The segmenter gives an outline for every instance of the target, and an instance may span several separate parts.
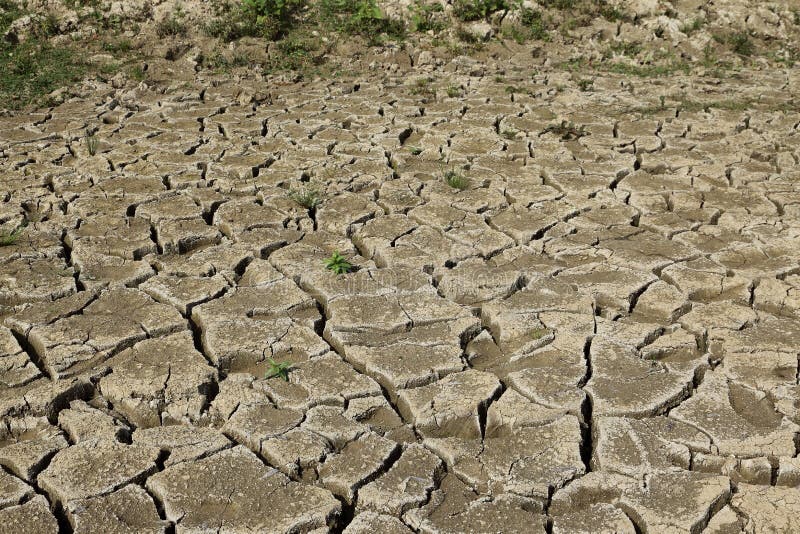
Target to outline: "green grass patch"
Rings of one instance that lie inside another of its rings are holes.
[[[415,0],[415,2],[409,6],[410,14],[410,30],[417,32],[425,32],[432,31],[436,33],[445,29],[447,25],[446,20],[443,14],[444,10],[442,5],[436,2],[430,3],[423,0]]]
[[[715,41],[726,46],[734,53],[741,56],[751,56],[755,51],[755,44],[748,33],[744,31],[730,34],[715,33],[712,36]]]
[[[9,109],[16,109],[41,102],[46,95],[59,88],[78,81],[86,71],[86,66],[71,48],[51,46],[46,40],[30,39],[16,46],[5,43],[0,44],[0,101],[4,102],[3,107]]]
[[[26,39],[20,43],[14,43],[0,38],[0,101],[5,109],[16,109],[39,102],[50,92],[80,79],[87,68],[71,48],[62,46],[54,47],[48,42],[48,38],[56,32],[57,22],[51,15],[33,17],[33,24]],[[0,35],[5,34],[13,21],[26,14],[16,3],[8,0],[0,0]]]
[[[156,33],[160,38],[171,37],[186,36],[188,32],[188,27],[184,19],[185,15],[179,5],[172,14],[171,12],[170,14],[156,24]]]
[[[238,3],[231,0],[216,0],[211,3],[214,16],[205,26],[205,32],[209,35],[227,42],[234,41],[243,37],[260,37],[270,39],[277,39],[288,33],[295,23],[298,13],[305,5],[305,0],[242,0]]]
[[[541,11],[526,7],[520,9],[519,14],[519,23],[513,24],[503,29],[505,36],[514,40],[519,44],[523,44],[530,40],[550,41],[550,36],[548,30],[548,24],[545,20]]]
[[[453,15],[461,21],[468,22],[488,19],[493,14],[497,12],[507,10],[514,6],[515,2],[508,0],[455,0],[453,4]]]
[[[592,70],[598,72],[604,72],[645,78],[650,77],[660,77],[672,75],[679,73],[687,73],[691,72],[692,65],[690,63],[674,58],[651,64],[639,64],[613,61],[589,62],[585,57],[578,57],[558,64],[558,67],[568,71],[579,73],[584,73],[588,70]]]
[[[705,19],[701,17],[696,17],[690,22],[683,23],[680,27],[680,31],[687,35],[691,35],[702,28],[705,24]]]
[[[0,247],[9,246],[14,245],[18,240],[22,234],[24,230],[27,225],[27,221],[23,221],[13,229],[9,231],[0,231]]]
[[[386,16],[374,0],[318,0],[317,5],[317,14],[320,24],[334,31],[349,35],[359,35],[368,39],[371,44],[379,44],[384,38],[399,39],[405,36],[405,29],[402,22]]]
[[[454,189],[461,190],[466,190],[469,186],[469,179],[461,172],[456,169],[451,169],[444,171],[443,176],[442,174],[443,179],[447,185]]]
[[[642,45],[638,42],[616,41],[609,44],[604,55],[606,57],[611,57],[614,55],[623,55],[627,57],[633,57],[639,54],[643,49]]]

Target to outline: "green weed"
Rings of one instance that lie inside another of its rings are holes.
[[[323,263],[326,269],[331,271],[336,274],[344,274],[348,273],[352,270],[352,266],[338,251],[334,251],[330,257],[323,260]]]
[[[99,140],[96,135],[92,134],[87,134],[85,138],[88,153],[92,156],[96,155],[99,144]]]
[[[454,169],[449,169],[443,173],[443,179],[447,185],[454,189],[461,190],[466,190],[469,186],[469,181],[467,177],[462,173]]]
[[[446,24],[442,15],[444,10],[441,4],[437,3],[428,3],[423,0],[416,0],[413,4],[408,7],[411,12],[410,25],[411,30],[417,32],[425,32],[429,31],[438,32],[446,28]]]
[[[637,56],[642,50],[642,45],[636,42],[616,41],[609,45],[605,53],[605,57],[610,57],[614,55],[623,55],[629,57]]]
[[[179,4],[175,9],[175,11],[156,24],[156,33],[160,38],[181,36],[185,36],[188,32],[188,28],[186,23],[184,20],[185,15]]]
[[[318,40],[309,34],[302,32],[295,32],[288,35],[278,43],[278,49],[281,53],[279,57],[273,59],[270,66],[271,70],[293,70],[302,71],[307,70],[320,63],[321,59],[317,54],[320,44]]]
[[[128,39],[119,39],[105,42],[102,46],[103,50],[104,50],[113,54],[124,54],[130,52],[133,48],[132,42]]]
[[[685,23],[680,26],[680,31],[687,35],[691,35],[702,28],[706,21],[701,17],[697,17],[690,22]]]
[[[453,15],[458,19],[466,22],[486,19],[495,12],[511,9],[513,2],[506,0],[456,0],[453,4]]]
[[[664,64],[643,64],[645,65],[612,62],[600,66],[600,70],[629,76],[646,77],[662,77],[671,75],[678,72],[689,73],[691,70],[691,65],[682,61],[672,61]]]
[[[146,74],[143,67],[140,65],[132,65],[128,70],[128,76],[132,79],[138,81],[142,81],[146,78]]]
[[[403,23],[385,16],[375,0],[318,0],[317,5],[317,11],[319,22],[330,29],[349,35],[360,35],[367,38],[372,44],[380,42],[381,35],[392,38],[401,38],[404,34],[404,28]]]
[[[415,79],[412,86],[410,90],[411,94],[418,95],[431,96],[435,95],[435,92],[431,85],[434,80],[429,77],[423,77]]]
[[[310,210],[318,206],[321,201],[321,196],[319,190],[314,187],[303,187],[298,189],[293,188],[288,191],[287,195],[292,201],[305,208]]]
[[[503,31],[505,36],[509,37],[519,44],[523,44],[530,40],[536,40],[549,41],[550,37],[544,20],[541,12],[524,6],[520,11],[519,18],[520,22],[509,26],[505,27]]]
[[[542,0],[538,3],[544,7],[548,7],[563,10],[569,10],[574,9],[577,5],[577,0]]]
[[[741,56],[751,56],[755,50],[755,46],[749,35],[745,32],[738,32],[727,37],[726,41],[731,48],[733,52]]]
[[[225,54],[222,50],[216,49],[210,56],[200,56],[200,64],[215,71],[226,72],[235,68],[248,66],[251,64],[250,59],[247,55],[240,52],[234,52],[231,54]]]
[[[534,340],[538,340],[545,336],[550,331],[546,328],[536,328],[531,331],[531,338]]]
[[[233,41],[243,37],[261,37],[269,39],[275,39],[287,34],[293,25],[298,13],[305,5],[305,0],[242,0],[237,4],[229,0],[218,0],[211,3],[215,16],[205,27],[206,33],[213,37],[219,38],[225,41]]]
[[[288,378],[289,370],[291,364],[287,362],[277,362],[272,358],[267,358],[267,362],[269,366],[266,372],[265,377],[267,379],[278,377],[288,382]]]
[[[601,1],[598,9],[601,16],[607,20],[612,22],[621,21],[627,21],[632,20],[631,16],[618,8],[613,6],[610,6],[602,2]]]
[[[27,225],[27,220],[25,220],[9,232],[0,232],[0,247],[9,246],[14,245],[22,234],[24,230]]]
[[[47,39],[57,31],[57,21],[51,14],[43,17],[35,17],[27,39],[19,43],[0,38],[0,108],[15,109],[44,100],[44,96],[56,89],[74,82],[81,78],[86,69],[86,65],[73,49],[65,46],[53,47]],[[5,34],[13,21],[26,14],[18,5],[10,0],[0,0],[0,35]]]

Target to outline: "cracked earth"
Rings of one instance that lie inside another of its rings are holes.
[[[525,57],[513,57],[501,68],[460,56],[443,67],[464,92],[458,97],[417,93],[411,79],[426,72],[364,73],[359,79],[287,83],[209,76],[158,63],[182,81],[178,89],[127,88],[0,120],[0,219],[32,221],[17,242],[0,248],[0,532],[335,532],[764,533],[800,531],[800,143],[797,114],[780,109],[800,88],[800,71],[743,71],[733,83],[679,75],[659,80],[599,74],[592,93],[578,91],[561,71],[524,72]],[[735,95],[752,103],[744,110],[658,108],[660,94],[704,101]],[[320,205],[306,210],[286,194],[303,188],[319,191]],[[321,262],[338,250],[356,270],[335,276]],[[585,136],[567,139],[547,129],[563,120],[585,126]],[[464,169],[467,189],[452,189],[441,177],[448,168]],[[265,377],[268,359],[291,364],[287,380]],[[90,156],[82,132],[95,123],[101,146]]]

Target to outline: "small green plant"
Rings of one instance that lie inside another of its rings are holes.
[[[473,48],[477,50],[482,48],[483,44],[480,36],[475,33],[470,31],[464,27],[458,26],[455,31],[455,35],[456,39],[462,43],[469,45]]]
[[[267,362],[269,366],[266,372],[265,378],[268,379],[278,377],[288,382],[288,378],[290,363],[286,362],[277,362],[272,358],[267,358]]]
[[[243,10],[251,12],[257,16],[281,20],[285,20],[292,16],[294,12],[303,6],[304,2],[301,0],[241,0]]]
[[[575,140],[587,135],[589,135],[584,126],[577,127],[571,122],[565,120],[560,123],[561,124],[548,126],[541,134],[550,133],[558,135],[563,140]]]
[[[578,85],[579,89],[583,92],[587,92],[593,90],[593,85],[594,81],[590,79],[581,79],[579,80],[578,81]]]
[[[132,65],[128,70],[128,76],[132,79],[138,81],[142,81],[146,78],[146,74],[142,65]]]
[[[88,153],[92,156],[96,155],[99,144],[99,140],[95,134],[87,134],[85,138]]]
[[[306,4],[305,0],[242,0],[238,3],[228,0],[218,0],[211,3],[215,16],[205,27],[205,32],[211,36],[228,41],[233,41],[243,37],[261,37],[269,39],[279,38],[289,32],[293,25],[298,13]]]
[[[462,173],[455,169],[449,169],[443,173],[443,178],[445,182],[452,188],[460,190],[466,189],[469,185],[469,181],[467,177]]]
[[[288,70],[303,71],[311,68],[320,63],[321,59],[317,53],[318,51],[319,41],[304,33],[296,33],[292,32],[277,43],[280,55],[272,61],[270,66],[271,70]]]
[[[543,0],[539,2],[543,7],[550,7],[562,10],[570,10],[576,7],[577,0]]]
[[[749,35],[745,32],[740,32],[729,36],[727,42],[733,51],[735,53],[741,56],[749,56],[753,54],[755,50],[754,44]]]
[[[102,46],[103,50],[107,51],[113,54],[124,54],[130,52],[133,48],[133,43],[128,39],[117,39],[115,40],[106,41]]]
[[[507,0],[456,0],[453,4],[453,15],[458,19],[466,22],[486,19],[493,14],[499,11],[508,10],[514,2]]]
[[[360,35],[366,37],[371,44],[379,44],[381,35],[399,39],[404,33],[404,26],[400,21],[387,17],[378,5],[376,0],[318,0],[317,5],[317,15],[320,22],[332,30],[351,35]]]
[[[622,55],[628,57],[633,57],[639,54],[643,48],[641,44],[636,42],[620,41],[615,41],[610,44],[604,55],[606,57],[611,57],[614,55]]]
[[[687,35],[691,35],[703,27],[705,20],[701,17],[696,17],[690,22],[683,23],[680,27],[680,31]]]
[[[24,229],[27,225],[27,221],[25,220],[9,232],[0,232],[0,247],[9,246],[15,244],[21,235]]]
[[[326,269],[331,271],[336,274],[344,274],[348,273],[352,270],[352,266],[338,251],[334,251],[330,257],[323,260],[323,263]]]
[[[610,6],[600,2],[599,11],[600,15],[607,20],[612,22],[628,20],[631,20],[631,18],[628,14],[616,7]]]
[[[419,147],[411,147],[409,150],[412,155],[417,156],[421,154],[423,150]]]
[[[187,34],[188,30],[187,24],[184,20],[185,15],[180,5],[175,8],[175,11],[160,21],[156,26],[156,33],[161,38],[167,37],[184,36]]]
[[[315,208],[321,202],[321,198],[319,190],[313,187],[304,187],[300,188],[292,188],[287,192],[287,196],[293,201],[299,205],[309,210]]]
[[[434,80],[429,77],[422,77],[414,80],[411,90],[410,89],[411,94],[418,95],[431,96],[435,95],[435,92],[431,85]]]
[[[451,98],[455,98],[461,96],[461,88],[458,86],[452,84],[447,87],[446,92],[447,96]]]
[[[549,41],[550,37],[547,30],[547,26],[540,11],[527,7],[522,7],[519,13],[519,23],[511,25],[505,29],[505,33],[519,44],[522,44],[532,39],[537,40]]]
[[[534,340],[538,340],[545,336],[549,332],[547,328],[534,328],[531,332],[531,338]]]
[[[445,29],[446,25],[441,14],[444,10],[442,5],[436,2],[432,3],[428,3],[423,0],[416,0],[413,4],[408,7],[411,12],[410,27],[412,31],[421,32],[427,32],[429,31],[438,32]]]

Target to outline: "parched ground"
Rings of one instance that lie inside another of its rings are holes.
[[[554,41],[550,58],[534,44],[492,42],[471,55],[416,46],[372,49],[352,58],[351,73],[333,76],[201,70],[181,43],[159,43],[146,61],[146,80],[90,81],[46,106],[0,116],[0,219],[5,230],[0,263],[0,532],[230,532],[800,533],[800,116],[797,111],[800,67],[749,60],[726,73],[596,69],[573,59],[568,69],[552,58],[570,59],[567,45]],[[322,263],[337,250],[354,266],[349,274],[334,275]],[[270,361],[288,366],[286,377],[270,376]]]

